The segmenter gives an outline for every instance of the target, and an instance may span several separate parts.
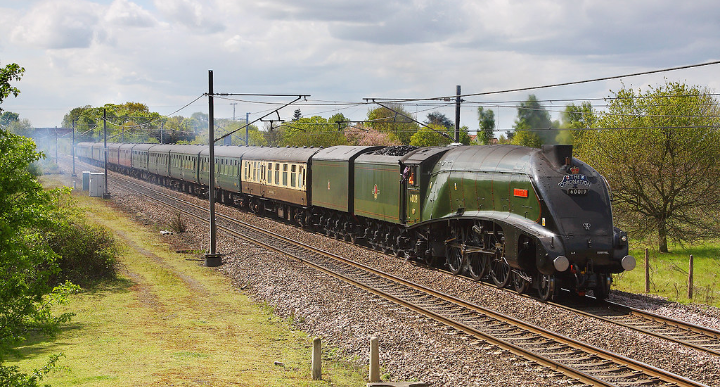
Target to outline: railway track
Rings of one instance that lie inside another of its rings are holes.
[[[284,237],[217,213],[217,229],[233,236],[247,240],[300,261],[318,270],[420,314],[475,338],[492,344],[561,373],[586,384],[604,386],[702,386],[702,384],[649,365],[597,348],[519,320],[467,302],[324,251],[296,242]],[[125,188],[163,204],[192,217],[207,221],[208,209],[151,189],[128,178]]]
[[[632,330],[687,346],[697,350],[720,356],[720,331],[677,320],[612,302],[592,299],[586,297],[579,303],[549,303],[555,306],[561,308],[590,317],[597,318],[609,323],[625,327]]]

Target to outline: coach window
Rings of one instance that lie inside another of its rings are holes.
[[[297,165],[291,165],[290,185],[293,188],[295,188],[297,184],[296,185],[297,179],[297,172],[296,174],[297,169]]]
[[[305,187],[305,167],[303,166],[300,167],[299,176],[299,187],[300,189],[304,189]]]
[[[283,170],[282,181],[282,185],[286,187],[288,186],[288,164],[283,164]]]
[[[279,185],[280,183],[280,165],[279,163],[275,163],[274,176],[274,183],[275,185]]]

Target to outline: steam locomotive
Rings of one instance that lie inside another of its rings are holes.
[[[591,291],[597,299],[607,298],[612,281],[612,274],[634,269],[635,260],[628,252],[627,234],[613,226],[609,187],[606,180],[591,167],[572,156],[572,145],[545,146],[541,149],[507,145],[429,147],[334,146],[327,148],[291,148],[219,146],[215,148],[215,182],[209,182],[209,148],[197,145],[107,144],[107,152],[102,143],[78,143],[76,155],[85,161],[106,164],[113,170],[189,193],[204,196],[213,187],[219,202],[239,207],[260,215],[271,215],[302,226],[315,228],[332,237],[362,244],[407,259],[445,267],[454,274],[465,274],[475,280],[487,278],[499,287],[511,286],[520,293],[536,288],[541,299],[548,300],[558,295],[561,288],[580,294]]]

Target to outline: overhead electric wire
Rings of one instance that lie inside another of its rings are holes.
[[[396,99],[388,98],[363,98],[366,100],[382,100],[386,102],[396,102],[400,103],[405,102],[455,99],[458,97],[463,98],[467,97],[509,93],[513,92],[534,90],[582,84],[610,80],[660,73],[701,67],[720,64],[720,60],[698,64],[688,65],[662,69],[652,70],[621,75],[596,78],[578,81],[574,81],[552,84],[519,88],[494,91],[437,97],[427,98],[400,98]]]

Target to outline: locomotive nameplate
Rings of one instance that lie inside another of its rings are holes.
[[[569,195],[586,195],[588,192],[591,184],[585,175],[579,174],[573,174],[571,175],[565,175],[560,183],[558,183],[558,186]]]

